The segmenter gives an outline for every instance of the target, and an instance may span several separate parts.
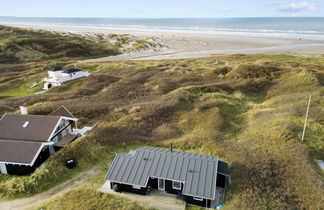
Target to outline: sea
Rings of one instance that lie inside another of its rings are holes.
[[[176,32],[196,34],[241,35],[240,36],[289,38],[297,39],[324,40],[324,17],[279,17],[251,18],[50,18],[44,17],[40,18],[22,17],[0,17],[0,25],[35,26],[41,26],[66,27],[72,30],[77,27],[88,28],[109,29],[113,30],[146,31],[169,32]]]

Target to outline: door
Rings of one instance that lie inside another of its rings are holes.
[[[158,188],[159,190],[163,190],[164,192],[165,188],[165,180],[163,179],[158,179]]]
[[[0,174],[7,174],[7,171],[5,163],[0,163]]]

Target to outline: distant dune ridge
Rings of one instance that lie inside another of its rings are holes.
[[[0,26],[0,63],[32,61],[40,61],[46,59],[62,58],[91,57],[114,55],[119,54],[118,50],[112,47],[101,45],[93,41],[84,39],[76,35],[66,35],[58,33],[54,33],[46,31],[28,30],[3,26]]]
[[[63,32],[55,32],[33,29],[24,30],[19,28],[3,26],[0,25],[0,63],[17,63],[32,61],[42,61],[52,59],[72,58],[76,59],[101,57],[105,57],[120,54],[126,52],[139,51],[145,49],[157,49],[163,47],[154,38],[140,39],[135,39],[129,35],[125,34],[112,34],[106,35],[94,33],[74,34]]]

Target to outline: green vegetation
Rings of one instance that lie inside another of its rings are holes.
[[[128,201],[130,200],[123,199],[118,196],[112,195],[105,193],[99,192],[89,188],[78,188],[70,191],[50,202],[36,209],[52,210],[63,209],[69,210],[76,209],[91,209],[124,210],[122,209],[132,210],[149,209],[134,202]]]
[[[81,171],[89,170],[94,164],[100,166],[103,175],[108,169],[107,165],[113,158],[112,152],[118,152],[145,145],[167,147],[171,141],[177,149],[219,156],[231,164],[232,182],[226,196],[224,209],[322,209],[324,205],[324,175],[315,164],[314,159],[324,159],[324,143],[323,139],[324,127],[324,90],[323,86],[324,62],[322,58],[311,58],[283,55],[226,55],[207,58],[178,60],[154,61],[125,61],[94,64],[79,64],[80,68],[94,72],[90,77],[67,83],[63,86],[39,95],[31,95],[23,89],[16,88],[21,78],[13,74],[7,87],[0,90],[0,96],[8,96],[0,101],[0,113],[17,110],[20,105],[28,106],[30,114],[47,114],[63,104],[80,119],[80,126],[99,122],[99,129],[84,138],[80,139],[54,155],[31,176],[21,177],[0,176],[0,197],[12,198],[32,195],[45,190],[73,176]],[[34,81],[43,73],[41,64],[34,64],[37,68],[22,68],[19,73],[24,75],[26,80]],[[313,95],[304,144],[300,139],[308,98],[310,91]],[[64,160],[72,156],[78,160],[79,166],[75,169],[69,170],[64,167]],[[104,175],[92,181],[98,185],[103,183]],[[82,195],[85,189],[68,193],[70,197],[77,191]],[[10,86],[17,93],[9,95]],[[59,205],[56,199],[49,207]],[[99,194],[92,197],[95,199],[105,195]]]
[[[101,57],[119,54],[119,50],[110,45],[103,45],[92,40],[84,39],[81,35],[65,34],[61,34],[47,31],[27,30],[12,27],[0,26],[0,63],[13,63],[31,61],[38,61],[51,59],[68,58],[78,58]]]
[[[96,34],[95,39],[100,42],[104,44],[108,44],[112,45],[117,48],[121,51],[125,53],[134,51],[138,51],[150,49],[157,49],[161,48],[166,47],[162,42],[162,41],[156,38],[151,38],[139,39],[133,36],[126,34],[111,34],[108,36],[106,36],[102,34]]]

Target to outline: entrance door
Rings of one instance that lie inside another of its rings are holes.
[[[158,179],[158,188],[159,190],[163,190],[164,192],[165,188],[165,180],[163,179]]]
[[[5,163],[0,163],[0,174],[7,174],[7,171]]]

